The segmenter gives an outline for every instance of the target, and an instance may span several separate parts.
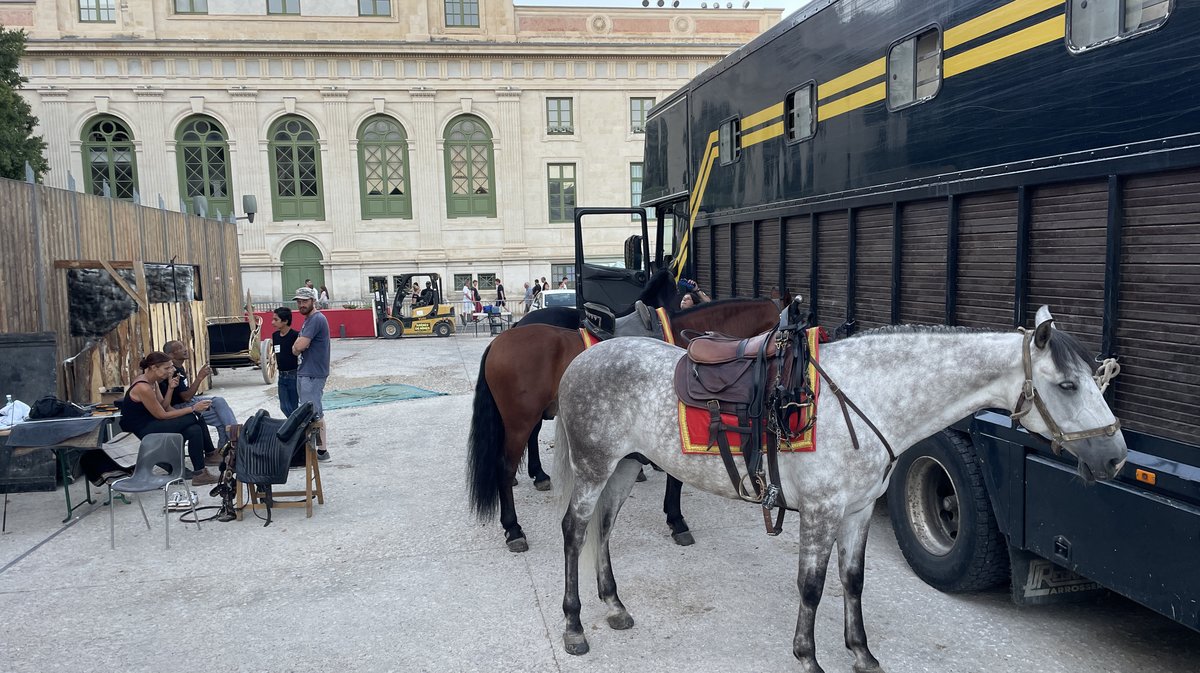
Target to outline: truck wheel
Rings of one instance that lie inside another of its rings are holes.
[[[403,328],[403,324],[398,320],[394,318],[390,318],[385,320],[382,326],[382,333],[385,338],[393,339],[402,337],[404,329]]]
[[[996,586],[1010,577],[1007,543],[997,525],[977,459],[969,436],[955,430],[943,430],[900,454],[887,493],[890,519],[900,548],[909,565],[920,578],[933,587],[946,592],[978,591]]]
[[[452,333],[452,329],[450,323],[446,321],[442,321],[437,323],[434,329],[434,333],[439,337],[448,337]]]

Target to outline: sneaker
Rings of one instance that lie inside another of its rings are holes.
[[[193,486],[199,486],[215,484],[218,482],[218,478],[206,470],[200,470],[192,474],[191,479]]]
[[[317,458],[319,462],[327,462],[331,460],[330,452],[326,451],[317,451]]]

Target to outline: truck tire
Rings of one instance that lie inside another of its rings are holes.
[[[915,573],[928,584],[944,592],[965,592],[989,589],[1007,580],[1010,574],[1007,543],[997,525],[977,458],[969,436],[955,430],[943,430],[902,453],[891,477],[887,495],[890,519],[902,554]]]
[[[382,323],[382,333],[385,338],[393,339],[402,337],[404,329],[402,322],[394,318],[389,318]]]

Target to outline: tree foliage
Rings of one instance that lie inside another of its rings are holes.
[[[27,80],[18,73],[19,62],[24,53],[26,35],[23,30],[8,30],[0,25],[0,177],[22,180],[26,178],[25,163],[30,163],[38,180],[49,168],[44,155],[46,144],[40,136],[33,135],[33,131],[38,122],[27,101],[23,99],[18,91]]]

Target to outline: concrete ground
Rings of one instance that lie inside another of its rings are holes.
[[[117,505],[117,551],[109,551],[108,509],[98,504],[63,526],[61,492],[11,495],[6,531],[0,540],[0,673],[90,670],[137,671],[668,671],[797,670],[790,647],[797,611],[795,518],[778,539],[765,536],[757,508],[684,489],[683,507],[698,542],[687,549],[671,543],[661,512],[663,474],[636,486],[613,535],[613,560],[621,595],[637,623],[630,631],[612,631],[586,579],[583,617],[593,651],[575,658],[562,651],[562,541],[553,511],[556,492],[536,492],[526,477],[517,489],[517,508],[532,549],[521,555],[506,551],[498,522],[478,523],[467,512],[463,470],[473,388],[486,336],[461,335],[453,338],[334,342],[332,390],[396,381],[447,393],[443,396],[330,412],[331,462],[321,464],[327,500],[308,520],[301,509],[277,510],[269,528],[250,515],[244,521],[184,526],[172,518],[172,549],[163,550],[162,518],[150,510],[153,529],[147,531],[135,506]],[[948,596],[926,586],[906,567],[882,511],[876,517],[867,555],[865,618],[873,650],[888,672],[1169,673],[1194,670],[1200,657],[1200,635],[1121,598],[1026,609],[1013,606],[1005,592]],[[849,671],[852,659],[842,646],[841,589],[831,571],[817,626],[818,656],[827,671]],[[223,370],[214,393],[225,396],[243,419],[261,406],[278,414],[276,393],[252,370]],[[543,455],[548,461],[551,431],[543,433]]]

